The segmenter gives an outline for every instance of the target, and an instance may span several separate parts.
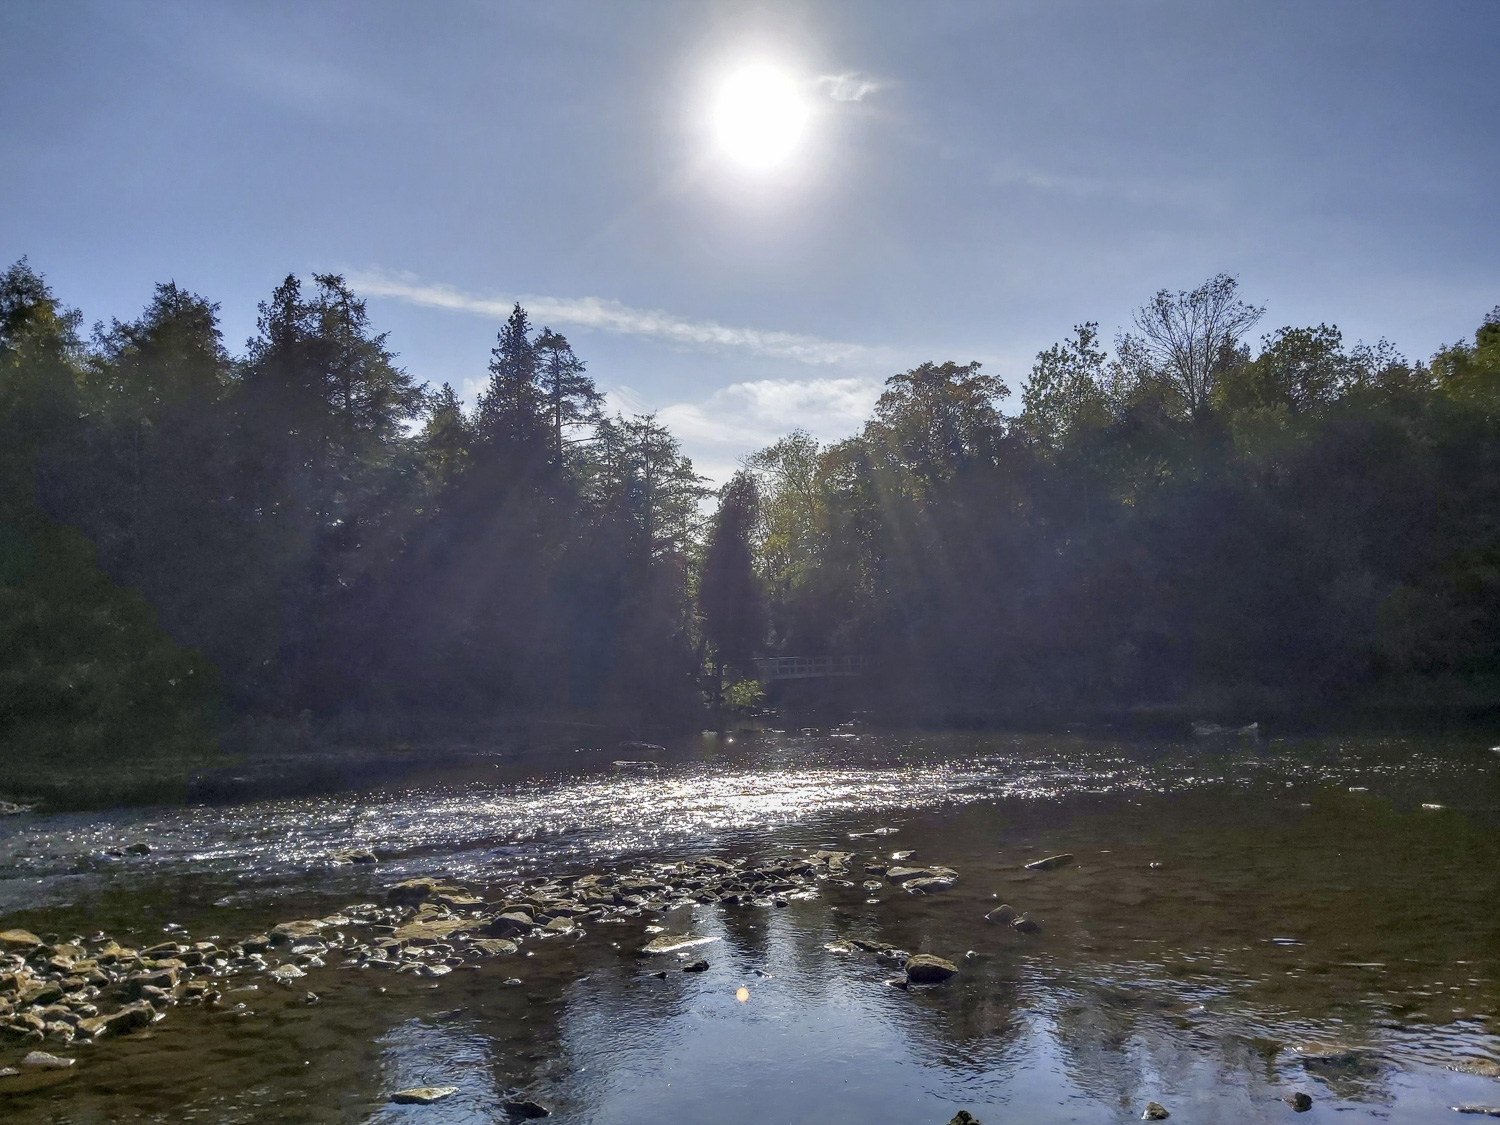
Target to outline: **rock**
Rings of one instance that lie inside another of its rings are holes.
[[[440,1087],[424,1087],[410,1088],[394,1092],[390,1097],[389,1101],[398,1104],[431,1104],[444,1099],[458,1092],[458,1088],[450,1085]]]
[[[644,955],[657,955],[675,952],[701,944],[706,944],[717,940],[717,938],[692,935],[682,935],[660,934],[649,941],[638,951]]]
[[[18,1075],[20,1072],[16,1067],[5,1066],[7,1067],[0,1067],[0,1078],[11,1077]]]
[[[908,880],[903,886],[908,893],[917,894],[930,894],[951,889],[956,883],[956,877],[944,875],[935,875]]]
[[[961,1110],[949,1121],[948,1125],[982,1125],[981,1122],[966,1110]]]
[[[1500,1078],[1500,1062],[1484,1057],[1471,1057],[1457,1060],[1449,1065],[1450,1069],[1461,1072],[1491,1078]]]
[[[157,1017],[156,1012],[148,1002],[139,1002],[126,1006],[111,1014],[80,1020],[79,1029],[90,1037],[99,1037],[126,1033],[150,1025]]]
[[[1295,1111],[1300,1113],[1309,1111],[1313,1104],[1313,1099],[1307,1093],[1299,1091],[1285,1096],[1282,1100]]]
[[[862,885],[862,888],[867,891],[873,893],[881,891],[884,885],[879,879],[866,880]]]
[[[479,939],[473,942],[471,948],[475,948],[488,955],[508,955],[515,954],[519,948],[516,943],[502,938]]]
[[[1170,1116],[1169,1111],[1159,1103],[1154,1101],[1149,1101],[1142,1115],[1142,1120],[1164,1120]]]
[[[1012,925],[1019,916],[1017,912],[1009,904],[1003,904],[987,913],[984,917],[987,922],[1003,925]]]
[[[62,1058],[43,1051],[32,1051],[22,1058],[19,1065],[23,1068],[38,1069],[66,1069],[75,1065],[76,1060],[72,1058]]]
[[[293,941],[313,937],[325,928],[322,922],[311,920],[298,920],[279,924],[270,931],[270,939],[272,944],[277,945],[289,943]]]
[[[550,1116],[550,1109],[534,1101],[527,1099],[512,1099],[505,1102],[502,1107],[506,1114],[513,1118],[522,1119],[540,1118]]]
[[[270,971],[268,975],[279,983],[286,983],[292,980],[305,977],[306,973],[296,965],[284,964]]]
[[[531,915],[519,910],[512,910],[501,914],[492,919],[481,931],[490,936],[503,936],[515,933],[526,933],[538,927]]]
[[[0,951],[11,951],[28,950],[39,946],[43,944],[42,940],[31,932],[21,929],[12,929],[0,932]]]
[[[1463,1104],[1452,1107],[1457,1113],[1483,1115],[1500,1118],[1500,1106],[1487,1106],[1471,1104]]]
[[[553,918],[545,925],[544,930],[553,933],[570,933],[576,928],[576,924],[572,918],[559,916]]]
[[[682,971],[688,973],[699,973],[707,971],[710,966],[707,960],[699,958],[694,960],[683,966]]]
[[[906,961],[905,968],[908,980],[915,983],[938,983],[946,980],[958,972],[957,966],[951,961],[928,954],[917,954]]]
[[[1075,858],[1072,854],[1062,853],[1029,863],[1024,865],[1024,869],[1036,871],[1052,870],[1072,864]]]
[[[135,842],[126,846],[124,850],[125,854],[136,856],[143,856],[151,853],[152,849],[148,844],[141,842]]]
[[[441,920],[416,921],[397,928],[391,936],[397,942],[430,943],[442,940],[469,923],[462,919],[443,919]]]
[[[1011,923],[1012,928],[1019,933],[1030,934],[1034,934],[1040,932],[1041,927],[1035,921],[1023,916],[1016,919]]]
[[[439,881],[429,878],[412,878],[397,884],[388,890],[386,898],[389,904],[414,905],[421,903],[440,886]]]

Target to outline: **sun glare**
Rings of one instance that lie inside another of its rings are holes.
[[[784,74],[768,66],[754,66],[738,72],[721,89],[715,108],[714,121],[719,147],[738,163],[753,169],[766,169],[782,163],[792,154],[802,137],[808,119],[808,110],[794,82]]]

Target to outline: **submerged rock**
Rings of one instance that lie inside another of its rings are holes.
[[[709,962],[705,959],[700,958],[692,961],[682,967],[682,971],[686,973],[699,973],[707,971],[710,967]]]
[[[1483,1115],[1500,1118],[1500,1106],[1489,1106],[1470,1104],[1463,1104],[1452,1107],[1457,1113]]]
[[[1305,1092],[1300,1091],[1284,1096],[1283,1101],[1295,1111],[1300,1113],[1309,1111],[1314,1103],[1312,1097]]]
[[[458,1092],[458,1088],[451,1086],[421,1087],[406,1089],[394,1092],[389,1099],[392,1103],[401,1104],[431,1104],[446,1098]]]
[[[907,978],[913,983],[937,983],[947,980],[958,972],[957,966],[951,961],[929,954],[916,954],[905,963]]]
[[[1024,864],[1024,870],[1040,871],[1051,870],[1072,864],[1076,858],[1071,853],[1062,853]]]
[[[1163,1120],[1169,1117],[1170,1113],[1164,1106],[1159,1103],[1154,1101],[1149,1101],[1142,1115],[1142,1120]]]
[[[985,914],[984,919],[991,923],[1010,926],[1015,922],[1020,915],[1009,904],[1003,904]]]
[[[933,875],[909,880],[904,884],[904,888],[908,893],[917,894],[930,894],[951,889],[956,883],[956,877],[948,875]]]
[[[43,1051],[32,1051],[22,1058],[19,1065],[23,1068],[38,1069],[67,1069],[75,1065],[77,1059],[59,1057]]]
[[[513,1099],[505,1102],[502,1107],[508,1116],[518,1119],[530,1119],[550,1116],[550,1109],[535,1101],[528,1099]]]

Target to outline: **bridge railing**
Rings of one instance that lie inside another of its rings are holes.
[[[866,665],[866,658],[862,656],[791,656],[762,658],[754,660],[759,677],[763,681],[849,676],[857,676],[863,673]]]

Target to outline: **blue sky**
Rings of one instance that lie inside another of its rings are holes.
[[[0,21],[0,257],[27,256],[89,320],[136,315],[156,281],[173,279],[222,303],[226,338],[237,351],[253,329],[256,304],[285,273],[346,272],[414,375],[472,392],[482,378],[500,310],[517,297],[570,338],[616,406],[659,410],[703,469],[721,480],[740,456],[798,424],[827,439],[854,431],[888,374],[926,359],[981,360],[1018,390],[1034,353],[1089,318],[1109,336],[1155,288],[1186,288],[1221,270],[1237,275],[1247,296],[1270,307],[1263,327],[1330,321],[1352,340],[1385,337],[1416,358],[1471,332],[1500,295],[1500,85],[1494,79],[1500,0],[995,0],[979,3],[267,3],[6,0]],[[748,170],[724,155],[711,118],[722,85],[750,62],[772,65],[795,84],[811,118],[784,165]]]

